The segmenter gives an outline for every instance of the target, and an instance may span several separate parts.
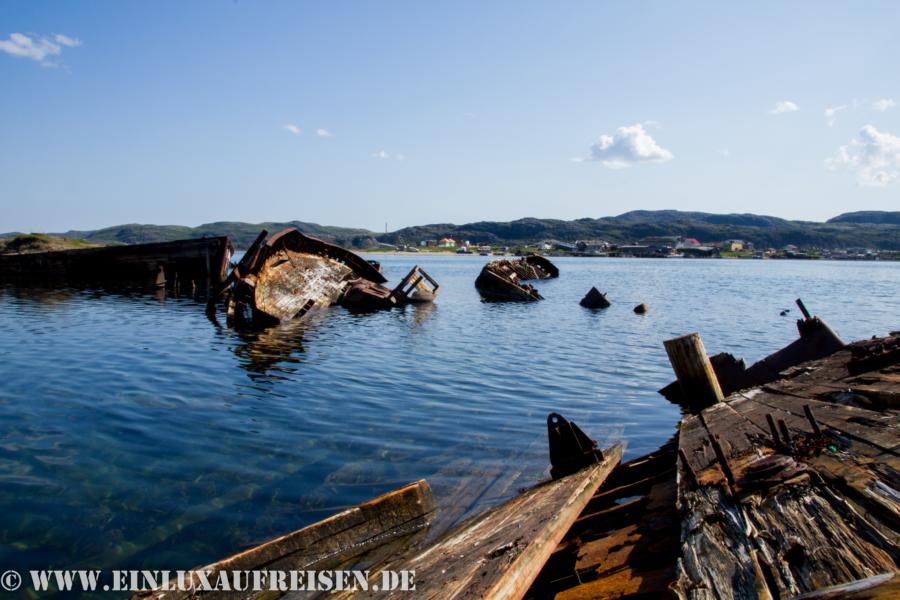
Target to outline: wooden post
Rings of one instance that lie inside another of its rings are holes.
[[[701,339],[699,333],[692,333],[684,336],[664,341],[664,345],[671,364],[681,388],[684,396],[688,403],[700,407],[705,407],[722,401],[724,396]]]

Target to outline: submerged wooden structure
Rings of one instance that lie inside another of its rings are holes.
[[[209,280],[218,285],[226,279],[230,260],[234,249],[229,237],[210,237],[155,243],[100,247],[44,252],[13,254],[0,254],[0,279],[58,280],[76,282],[123,282],[163,287],[188,286]]]
[[[595,598],[768,599],[805,598],[900,598],[900,332],[848,345],[822,358],[792,366],[768,383],[734,393],[683,419],[675,438],[654,453],[625,463],[612,472],[557,548],[526,597],[568,600]]]
[[[539,292],[530,284],[522,283],[522,279],[510,260],[496,260],[488,263],[484,266],[475,281],[475,286],[483,300],[490,302],[529,302],[543,299]]]
[[[438,283],[416,265],[394,289],[383,287],[387,280],[377,266],[350,251],[304,234],[295,228],[290,228],[268,237],[266,230],[261,233],[228,277],[218,296],[225,296],[228,316],[249,321],[278,322],[301,317],[311,310],[338,304],[355,309],[370,310],[406,304],[433,301],[439,290]]]
[[[895,598],[900,589],[900,333],[845,345],[820,321],[808,315],[799,326],[801,335],[812,330],[818,341],[789,345],[794,356],[825,355],[789,366],[757,386],[725,393],[698,337],[686,336],[667,344],[686,404],[698,409],[684,418],[675,437],[656,451],[620,465],[621,445],[602,451],[576,426],[554,412],[547,418],[552,478],[432,536],[429,531],[439,510],[424,480],[212,565],[207,569],[316,568],[366,568],[374,585],[382,571],[415,571],[415,598],[554,598],[565,600],[596,598],[762,599],[813,598]],[[411,592],[353,588],[328,594],[340,598],[409,597]],[[254,594],[254,598],[319,597],[314,593]],[[449,510],[475,490],[466,488],[450,496]],[[787,364],[784,351],[778,351],[761,364]],[[174,597],[159,589],[153,597]],[[218,592],[203,597],[231,598]]]

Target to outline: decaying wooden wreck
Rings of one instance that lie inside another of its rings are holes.
[[[559,276],[559,270],[553,263],[543,256],[535,255],[531,255],[515,260],[497,260],[489,262],[485,265],[475,282],[476,287],[484,300],[489,301],[534,301],[543,298],[532,285],[520,283],[525,280],[554,278]]]
[[[676,436],[657,451],[621,464],[622,445],[602,450],[575,425],[554,412],[547,420],[552,478],[431,537],[429,532],[440,509],[427,483],[419,481],[354,508],[206,567],[207,571],[270,569],[368,569],[371,586],[381,582],[382,571],[415,571],[415,592],[354,588],[328,592],[205,593],[202,597],[305,598],[521,598],[570,600],[602,598],[755,599],[819,598],[880,599],[897,598],[900,588],[900,331],[885,337],[837,346],[817,358],[791,364],[765,383],[724,394],[698,337],[686,336],[667,346],[686,403],[698,411],[683,418]],[[184,592],[159,589],[138,596],[158,598],[185,598]],[[808,315],[800,336],[825,324]],[[474,489],[451,495],[450,510]],[[781,350],[772,357],[789,362]],[[691,353],[699,357],[689,366]]]
[[[229,237],[211,237],[166,242],[15,254],[0,254],[0,279],[61,280],[75,282],[105,282],[128,283],[161,287],[192,287],[208,280],[217,285],[226,279],[230,260],[235,250]]]
[[[529,254],[517,260],[509,261],[512,267],[519,276],[520,280],[546,279],[559,277],[559,269],[550,260],[543,256],[535,254]]]
[[[416,265],[393,290],[383,286],[387,281],[379,268],[352,252],[289,228],[267,238],[266,230],[260,234],[228,277],[219,295],[225,296],[228,316],[262,323],[283,321],[301,317],[311,310],[339,304],[349,308],[364,310],[387,308],[399,305],[434,301],[440,285]]]
[[[433,538],[426,534],[439,511],[429,484],[422,479],[314,524],[279,537],[199,569],[213,582],[220,572],[287,570],[365,569],[370,575],[367,591],[354,581],[352,589],[310,592],[268,590],[253,592],[218,591],[203,593],[200,597],[216,600],[231,598],[391,598],[410,597],[440,600],[455,598],[522,598],[557,545],[599,487],[622,458],[622,444],[602,451],[573,423],[554,413],[547,418],[552,478],[524,491],[498,506],[475,515]],[[378,590],[384,571],[414,573],[415,591]],[[189,591],[159,588],[135,594],[135,598],[178,600],[194,597]]]

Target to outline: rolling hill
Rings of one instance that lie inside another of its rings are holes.
[[[738,239],[750,241],[759,247],[781,247],[791,244],[802,247],[839,248],[858,247],[900,251],[900,212],[865,211],[846,213],[824,222],[793,221],[770,216],[750,214],[721,214],[667,210],[652,211],[634,210],[617,216],[570,220],[525,218],[507,222],[485,221],[463,224],[442,223],[409,227],[388,233],[378,233],[363,229],[326,226],[301,221],[252,223],[222,221],[196,226],[127,224],[90,231],[71,231],[55,234],[72,239],[82,239],[93,244],[126,244],[225,235],[230,235],[238,248],[247,248],[262,228],[274,233],[286,227],[297,227],[306,233],[346,247],[360,249],[376,247],[379,242],[394,244],[418,244],[424,240],[446,237],[482,244],[519,245],[551,239],[566,241],[602,239],[615,243],[628,243],[652,236],[670,236],[693,237],[705,242]]]

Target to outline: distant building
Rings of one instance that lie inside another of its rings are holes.
[[[453,239],[448,237],[445,237],[438,241],[438,246],[442,248],[454,248],[457,246],[457,242]]]
[[[615,249],[620,256],[629,257],[658,257],[663,256],[668,252],[662,253],[658,247],[642,244],[638,245],[625,245],[617,246]]]
[[[680,250],[682,254],[686,257],[704,258],[709,257],[715,257],[719,256],[719,248],[711,246],[699,246],[693,247],[685,247]]]
[[[731,252],[742,252],[745,248],[745,243],[741,240],[728,240],[723,243],[723,248]]]
[[[676,248],[694,247],[698,247],[702,245],[698,239],[694,238],[683,238],[676,246]]]
[[[575,247],[578,252],[587,253],[601,253],[606,252],[610,249],[610,244],[604,240],[596,239],[591,240],[580,240],[575,242]]]

